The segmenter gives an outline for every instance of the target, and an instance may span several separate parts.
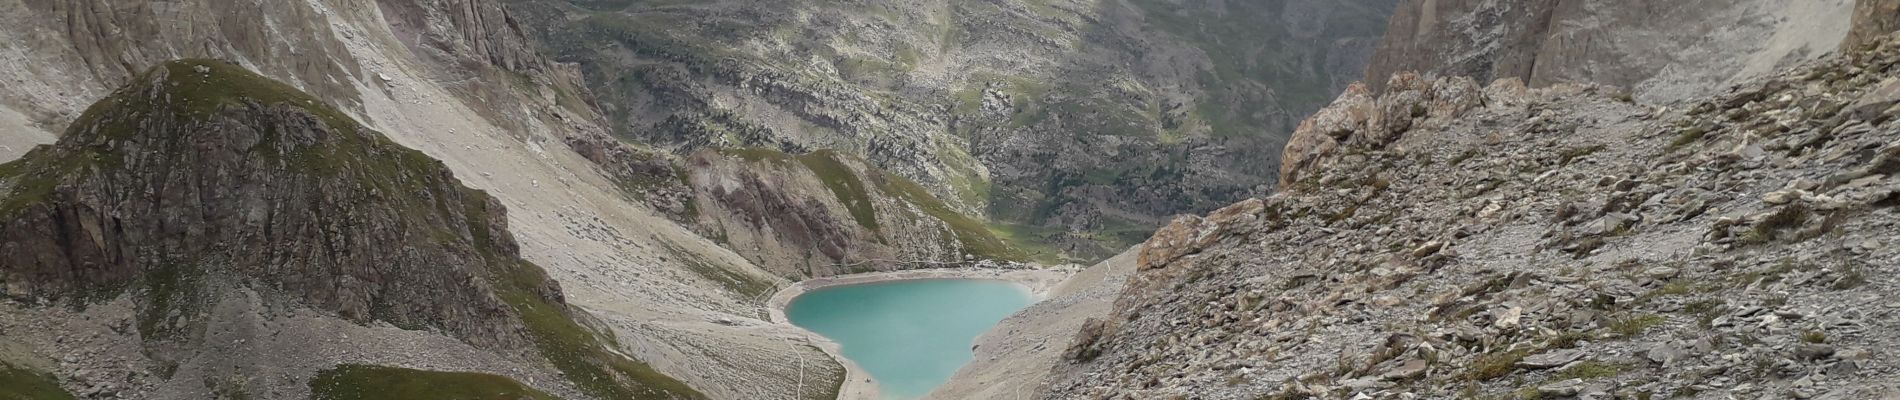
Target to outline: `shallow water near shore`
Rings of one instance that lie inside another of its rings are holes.
[[[799,296],[786,308],[786,318],[794,324],[824,336],[840,344],[843,354],[875,378],[883,399],[913,399],[921,397],[946,381],[958,368],[972,360],[972,340],[1003,319],[1031,303],[1031,295],[1020,285],[992,280],[928,279],[861,284],[823,288]]]

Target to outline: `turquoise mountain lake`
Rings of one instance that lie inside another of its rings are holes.
[[[824,336],[840,344],[843,354],[874,377],[884,399],[913,399],[921,397],[947,380],[959,368],[973,358],[971,347],[975,338],[1011,314],[1027,306],[1032,299],[1021,286],[1006,282],[979,280],[935,279],[886,282],[821,288],[795,298],[787,308],[786,316],[793,324]]]

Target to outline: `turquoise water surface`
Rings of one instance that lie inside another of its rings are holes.
[[[822,335],[840,344],[844,355],[863,368],[875,378],[884,399],[912,399],[920,397],[947,380],[959,368],[972,359],[972,343],[975,338],[1009,315],[1027,306],[1032,299],[1020,286],[1007,282],[979,280],[935,279],[887,282],[824,288],[799,296],[787,307],[786,316],[793,324]]]

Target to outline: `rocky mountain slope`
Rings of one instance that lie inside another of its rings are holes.
[[[641,166],[642,149],[608,136],[571,69],[535,55],[514,14],[492,1],[324,0],[254,3],[196,0],[179,2],[76,2],[0,1],[0,47],[6,84],[0,88],[0,143],[12,158],[36,144],[48,144],[89,105],[149,67],[173,58],[225,59],[302,90],[400,144],[435,158],[470,186],[487,192],[509,209],[507,224],[525,259],[546,269],[572,306],[593,315],[618,341],[617,350],[714,398],[828,398],[841,379],[842,369],[793,329],[764,322],[756,292],[784,281],[627,194],[616,177]],[[403,349],[370,359],[376,364],[466,372],[468,364],[494,367],[477,371],[507,376],[551,393],[571,393],[549,386],[558,379],[508,369],[511,364],[478,357],[482,351],[440,334],[387,327],[363,327],[316,317],[295,319],[297,325]],[[49,339],[17,351],[37,360],[71,354],[139,354],[136,349],[109,350]],[[320,370],[346,361],[329,347],[309,346],[287,339],[279,349],[310,349],[285,355]],[[59,324],[74,332],[109,332],[111,327],[79,314]],[[67,385],[81,382],[56,362],[27,362]],[[4,303],[7,310],[33,312],[55,310],[24,303]],[[297,337],[317,342],[333,336]]]
[[[1627,90],[1645,101],[1668,101],[1716,94],[1739,82],[1826,54],[1843,42],[1856,1],[1702,0],[1661,2],[1621,0],[1543,0],[1521,1],[1459,0],[1409,0],[1400,2],[1364,78],[1375,92],[1383,92],[1384,80],[1398,72],[1415,72],[1430,76],[1465,76],[1483,82],[1514,77],[1536,88],[1561,83],[1598,84]]]
[[[395,144],[302,92],[221,61],[188,60],[164,63],[85,111],[54,146],[38,148],[0,167],[0,213],[6,233],[0,239],[0,279],[9,298],[31,302],[72,304],[82,310],[104,304],[130,304],[130,318],[108,320],[114,335],[90,337],[106,346],[132,346],[143,351],[78,359],[68,355],[61,371],[87,381],[89,395],[133,397],[301,397],[297,390],[315,374],[303,360],[259,357],[277,351],[278,318],[307,312],[351,322],[439,332],[523,368],[541,369],[539,376],[567,376],[545,385],[602,398],[699,398],[700,393],[612,350],[612,337],[577,323],[590,319],[567,305],[559,287],[538,266],[520,259],[499,202],[461,184],[438,161]],[[337,340],[357,352],[389,350],[383,342]],[[62,317],[53,310],[21,310],[19,323]],[[61,332],[10,331],[10,335],[51,336]],[[472,364],[462,368],[487,369],[501,365]],[[320,330],[290,334],[324,336]]]
[[[795,156],[767,149],[699,150],[686,160],[687,181],[694,190],[697,221],[710,237],[733,249],[747,249],[744,256],[778,276],[801,278],[909,268],[959,266],[978,260],[1016,262],[1029,261],[1031,255],[1012,243],[996,236],[982,221],[964,215],[931,194],[919,184],[868,165],[864,160],[828,149]]]
[[[716,2],[512,0],[513,5],[559,59],[579,63],[616,133],[679,155],[705,148],[768,148],[795,155],[825,149],[861,157],[872,166],[915,181],[960,214],[994,221],[1002,234],[1084,260],[1104,258],[1143,238],[1169,214],[1209,209],[1249,195],[1274,173],[1276,150],[1297,121],[1356,78],[1392,4],[1392,0],[1231,2],[1225,1],[960,1],[941,3],[781,1],[722,1]]]
[[[1893,121],[1900,112],[1900,38],[1888,37],[1855,51],[1750,82],[1730,91],[1672,108],[1638,105],[1614,87],[1566,85],[1534,90],[1511,78],[1481,88],[1471,79],[1397,75],[1379,97],[1356,88],[1302,126],[1295,139],[1336,142],[1329,151],[1290,154],[1282,192],[1198,217],[1180,218],[1148,240],[1111,316],[1084,327],[1045,394],[1045,398],[1886,398],[1900,392],[1900,367],[1883,355],[1895,346],[1892,294],[1900,252],[1890,241],[1898,230],[1900,133]],[[1415,110],[1395,115],[1360,110]]]

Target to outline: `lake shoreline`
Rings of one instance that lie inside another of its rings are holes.
[[[786,308],[799,296],[820,289],[833,287],[915,280],[961,279],[970,280],[989,280],[1011,283],[1027,292],[1033,305],[1046,299],[1051,290],[1080,270],[1072,267],[1053,267],[1042,269],[1000,269],[954,268],[927,269],[866,273],[809,279],[792,284],[776,292],[767,302],[769,322],[794,328],[805,336],[808,341],[829,355],[846,369],[845,381],[839,391],[839,399],[877,399],[879,394],[876,382],[867,371],[843,355],[841,346],[828,338],[792,324],[786,316]]]

